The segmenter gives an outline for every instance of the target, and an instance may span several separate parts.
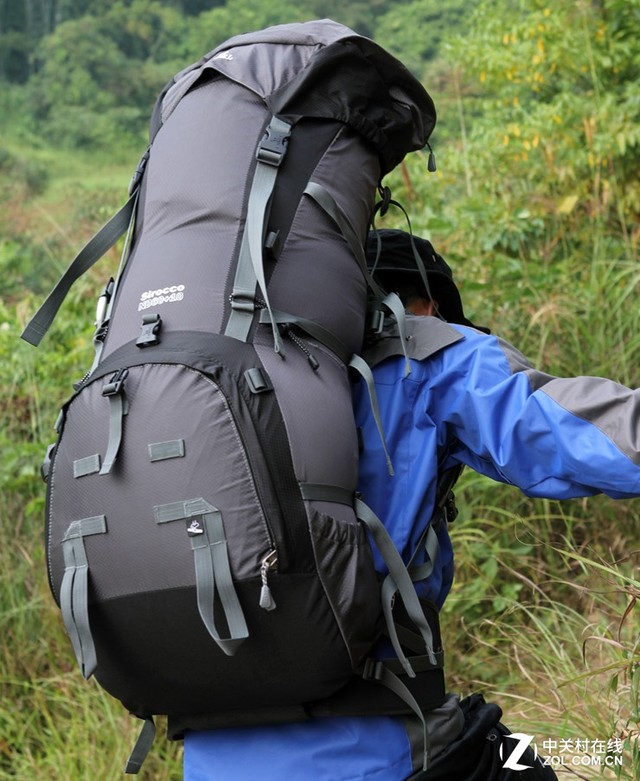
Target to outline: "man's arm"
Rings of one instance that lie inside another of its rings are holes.
[[[520,352],[502,340],[464,329],[466,339],[439,355],[441,388],[431,388],[429,403],[438,418],[444,421],[456,443],[452,451],[452,458],[496,479],[516,485],[529,495],[561,499],[603,492],[617,499],[640,495],[640,390],[634,390],[604,378],[588,377],[558,378],[535,370]],[[446,377],[451,380],[447,388]]]

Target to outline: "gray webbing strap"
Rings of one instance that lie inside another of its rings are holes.
[[[84,544],[84,537],[92,535],[106,533],[107,529],[105,516],[101,515],[73,521],[69,526],[62,541],[65,568],[60,591],[60,606],[65,628],[70,638],[78,664],[85,679],[89,678],[97,667],[97,657],[90,629],[88,610],[88,583],[89,567]]]
[[[249,635],[245,618],[233,582],[221,512],[201,497],[191,500],[154,507],[156,522],[165,523],[194,518],[187,531],[191,539],[194,558],[198,610],[206,629],[224,653],[230,656],[234,654],[239,646]],[[214,605],[217,589],[228,627],[228,637],[221,637],[215,625],[214,614]],[[200,516],[201,520],[196,520],[196,516]]]
[[[427,770],[430,760],[430,745],[429,738],[425,716],[415,698],[405,684],[392,672],[386,667],[383,661],[372,659],[367,659],[363,676],[366,680],[374,680],[392,691],[407,704],[418,718],[422,725],[423,737],[423,771]]]
[[[326,347],[345,363],[348,363],[352,353],[346,348],[342,342],[338,339],[327,329],[311,320],[277,310],[272,310],[271,315],[264,311],[260,313],[260,322],[263,323],[271,322],[272,317],[276,323],[284,323],[296,326],[307,333],[311,337]]]
[[[323,501],[344,504],[353,507],[354,501],[354,492],[338,486],[323,484],[308,483],[300,482],[300,487],[303,500],[308,501]]]
[[[409,236],[413,254],[417,268],[429,299],[433,300],[427,275],[423,260],[419,253],[415,244],[411,222],[408,213],[398,201],[393,200],[389,200],[386,205],[391,204],[400,209],[406,219],[407,225],[407,232]],[[381,250],[381,240],[379,234],[376,234],[377,242],[377,247],[376,260],[371,274],[375,273],[375,270]],[[376,207],[375,212],[385,204],[384,199]],[[375,226],[372,219],[372,227],[375,231]],[[386,212],[380,211],[382,215]]]
[[[99,474],[102,475],[109,474],[115,462],[122,442],[123,426],[123,418],[128,412],[128,403],[123,386],[128,373],[126,369],[118,372],[103,389],[103,395],[107,397],[109,402],[109,428],[107,448]]]
[[[135,225],[136,208],[140,193],[140,188],[136,186],[132,192],[133,204],[131,215],[122,248],[119,265],[115,280],[111,279],[103,291],[105,307],[98,306],[96,314],[100,314],[99,310],[103,308],[104,314],[100,317],[96,316],[96,330],[93,337],[94,351],[94,359],[89,374],[93,373],[99,364],[101,359],[112,309],[115,299],[116,292],[125,266],[128,258]],[[144,156],[140,164],[144,168],[146,164]]]
[[[389,309],[395,317],[397,325],[400,342],[405,361],[405,376],[410,375],[411,369],[406,347],[407,338],[406,333],[405,308],[397,294],[392,292],[384,297],[378,296],[381,304]],[[376,231],[375,235],[377,243],[376,257],[370,273],[370,278],[373,279],[381,252],[382,244],[379,234]]]
[[[430,523],[423,536],[419,542],[409,565],[409,572],[413,581],[422,581],[429,577],[432,573],[434,566],[439,554],[439,543],[437,534]],[[422,547],[426,550],[427,559],[423,564],[417,565],[413,563],[416,556]]]
[[[129,757],[124,770],[125,774],[136,774],[138,773],[152,746],[156,735],[156,726],[152,717],[145,719],[143,726]]]
[[[365,251],[363,246],[345,213],[325,187],[315,182],[309,182],[304,192],[315,201],[320,208],[330,217],[339,230],[352,251],[369,286],[378,300],[384,299],[385,294],[371,275],[368,270]]]
[[[349,366],[358,372],[365,382],[369,397],[373,416],[380,437],[386,460],[388,472],[390,476],[394,476],[394,471],[390,456],[387,447],[376,394],[374,380],[371,369],[365,360],[359,356],[354,354],[349,362]]]
[[[339,229],[357,261],[365,278],[371,283],[373,288],[379,292],[377,284],[371,279],[367,268],[366,257],[362,242],[358,237],[349,220],[334,198],[325,187],[316,182],[309,182],[303,192],[313,199],[316,203],[330,218]]]
[[[386,296],[369,271],[367,265],[365,251],[348,219],[331,194],[320,184],[313,182],[309,182],[304,192],[312,198],[337,225],[357,260],[368,285],[381,303],[390,309],[395,316],[397,322],[401,346],[405,361],[405,377],[411,372],[406,346],[405,309],[397,294],[391,293]]]
[[[241,643],[249,634],[244,615],[233,584],[226,541],[220,511],[203,514],[204,535],[191,537],[195,566],[198,597],[198,608],[205,627],[224,653],[230,656],[234,654]],[[217,631],[214,620],[214,604],[216,584],[218,588],[220,599],[228,626],[229,638],[222,638]]]
[[[436,666],[437,662],[434,652],[432,632],[423,612],[410,575],[391,537],[379,518],[375,514],[360,498],[355,499],[355,509],[357,517],[366,524],[381,555],[389,571],[382,588],[382,605],[386,623],[396,653],[409,677],[414,677],[414,673],[400,646],[392,615],[392,607],[396,592],[400,594],[407,614],[418,630],[424,641],[427,654],[431,662]]]
[[[407,341],[406,329],[405,310],[401,300],[396,293],[390,293],[383,299],[382,304],[389,308],[395,317],[398,330],[398,334],[405,363],[405,377],[411,373],[411,367],[406,345]]]
[[[257,161],[248,201],[245,229],[238,261],[232,296],[232,310],[225,331],[226,335],[246,341],[253,319],[256,282],[262,293],[270,319],[273,331],[275,353],[280,353],[280,340],[275,320],[271,315],[271,309],[268,294],[263,261],[264,238],[269,207],[280,165],[285,154],[292,125],[274,116],[271,120],[264,136],[257,149]]]
[[[248,231],[246,227],[241,244],[236,271],[233,290],[231,298],[232,308],[225,330],[226,335],[246,342],[252,324],[255,311],[255,301],[257,280],[251,260],[248,239]]]
[[[99,260],[127,229],[131,222],[137,197],[137,188],[123,206],[93,237],[76,256],[23,331],[21,338],[33,345],[38,346],[50,327],[72,284]]]
[[[409,236],[413,255],[423,284],[428,297],[432,302],[433,300],[424,262],[416,247],[408,215],[405,214],[409,227]]]
[[[414,582],[424,580],[430,576],[439,554],[439,543],[435,524],[447,519],[446,504],[453,495],[452,490],[463,469],[461,464],[444,471],[439,477],[436,489],[436,498],[435,505],[430,522],[418,541],[414,552],[409,563],[409,571]],[[415,565],[415,560],[422,548],[426,551],[427,560],[422,565]]]

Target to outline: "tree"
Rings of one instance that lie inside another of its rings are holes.
[[[271,0],[267,4],[260,0],[229,0],[226,4],[201,13],[190,26],[186,41],[186,47],[192,60],[195,60],[229,38],[247,32],[286,22],[307,21],[310,17],[310,6],[303,0],[297,3],[293,0]]]
[[[504,219],[488,240],[510,253],[526,252],[533,236],[542,231],[547,235],[546,252],[565,254],[573,246],[593,240],[595,226],[599,240],[617,242],[630,251],[636,244],[640,201],[638,145],[640,141],[640,50],[637,40],[640,0],[603,0],[597,4],[579,0],[560,0],[552,4],[537,0],[529,0],[516,4],[507,0],[482,1],[474,17],[472,32],[449,47],[447,56],[451,66],[462,73],[465,112],[469,129],[468,145],[463,154],[451,158],[452,171],[461,172],[461,162],[467,161],[468,194],[481,203],[490,199],[502,205]]]
[[[412,0],[411,2],[394,5],[378,19],[375,30],[375,40],[395,55],[420,78],[424,74],[425,63],[436,58],[443,38],[454,33],[461,34],[466,28],[466,22],[475,3],[461,0],[444,4],[435,0]]]
[[[167,81],[184,63],[182,58],[170,59],[183,44],[184,18],[176,11],[155,0],[134,0],[128,4],[121,2],[113,3],[104,16],[87,15],[61,23],[52,34],[43,39],[37,54],[37,75],[29,82],[34,110],[39,122],[46,124],[47,135],[55,141],[79,146],[105,143],[120,147],[133,140],[138,147],[142,144],[150,112],[157,94]]]

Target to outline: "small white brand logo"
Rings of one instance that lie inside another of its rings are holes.
[[[217,54],[213,57],[214,61],[216,59],[220,59],[233,60],[233,54],[228,51],[224,51]]]
[[[195,535],[202,534],[205,532],[201,526],[200,522],[194,519],[190,524],[187,529],[189,535]]]
[[[144,291],[141,295],[138,307],[138,311],[143,311],[146,309],[164,304],[183,300],[185,288],[184,284],[168,286],[160,289]]]
[[[513,748],[504,762],[503,769],[509,769],[515,771],[521,771],[532,768],[534,766],[518,763],[527,749],[532,743],[534,736],[521,733],[512,733],[504,736],[518,742]],[[503,752],[504,742],[500,745],[500,757],[504,760]],[[534,758],[537,758],[537,749],[534,743]]]

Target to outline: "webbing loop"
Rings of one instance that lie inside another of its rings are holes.
[[[112,376],[110,382],[104,385],[102,393],[109,401],[109,431],[107,448],[99,474],[104,475],[110,473],[118,454],[121,445],[123,432],[123,418],[128,414],[128,403],[124,389],[124,383],[129,373],[129,369],[120,369]]]
[[[156,727],[153,718],[150,717],[144,720],[143,726],[129,757],[124,770],[125,774],[136,774],[138,773],[152,746],[156,735]]]
[[[234,654],[240,645],[249,635],[245,618],[234,586],[221,512],[202,497],[190,500],[155,506],[154,511],[156,522],[160,524],[192,519],[187,529],[194,555],[197,605],[202,621],[210,635],[224,653],[230,656]],[[214,604],[217,592],[227,623],[228,637],[222,637],[214,622]]]
[[[423,611],[411,577],[390,535],[377,515],[361,499],[355,498],[355,515],[366,524],[377,547],[389,571],[382,586],[382,606],[388,631],[397,656],[410,678],[415,675],[400,645],[392,614],[392,606],[396,594],[400,595],[408,616],[418,630],[423,640],[426,652],[432,664],[437,665],[437,660],[433,648],[433,635]]]
[[[357,371],[365,382],[370,401],[372,412],[377,430],[379,434],[387,465],[388,472],[390,476],[394,475],[393,465],[387,448],[383,425],[381,419],[373,375],[371,369],[365,360],[359,356],[354,354],[349,363],[349,367]]]
[[[107,532],[106,516],[102,515],[73,521],[69,526],[62,541],[62,545],[65,568],[60,590],[60,606],[64,624],[71,641],[75,656],[84,678],[88,679],[98,666],[95,648],[90,628],[88,609],[88,589],[89,567],[84,544],[84,537]]]

